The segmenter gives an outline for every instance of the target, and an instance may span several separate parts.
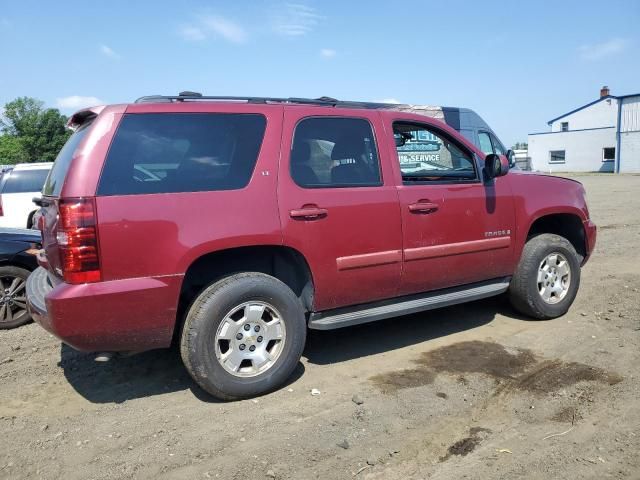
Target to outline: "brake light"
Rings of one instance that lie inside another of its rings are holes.
[[[0,217],[4,215],[3,210],[2,199],[2,195],[0,195]]]
[[[57,240],[64,282],[75,284],[96,282],[101,280],[97,233],[97,227],[95,203],[94,198],[68,198],[59,200],[58,208],[59,216],[57,235]]]

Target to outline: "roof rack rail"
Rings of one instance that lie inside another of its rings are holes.
[[[401,104],[394,104],[374,102],[346,101],[341,101],[331,97],[324,96],[317,99],[292,97],[285,98],[277,97],[228,96],[207,96],[197,92],[185,91],[176,96],[152,95],[138,98],[134,103],[162,103],[210,100],[251,103],[258,104],[284,103],[289,104],[302,104],[335,107],[358,108],[372,109],[395,108]]]

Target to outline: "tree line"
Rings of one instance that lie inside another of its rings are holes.
[[[67,117],[61,114],[57,108],[44,108],[44,102],[30,97],[19,97],[5,105],[0,114],[0,165],[30,162],[42,162],[53,161],[71,133],[66,127]]]

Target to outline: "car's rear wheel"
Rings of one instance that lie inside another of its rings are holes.
[[[31,318],[27,310],[26,303],[26,280],[30,273],[28,270],[14,266],[0,266],[0,329],[9,329],[17,327],[29,322]]]
[[[581,259],[570,242],[563,237],[552,234],[542,234],[528,240],[523,250],[522,256],[512,279],[509,290],[510,299],[513,306],[520,312],[528,316],[538,319],[550,319],[563,315],[567,312],[574,300],[577,293],[580,281],[580,269]]]
[[[306,339],[306,323],[302,305],[291,289],[274,277],[259,273],[239,273],[225,278],[210,285],[195,300],[187,314],[181,340],[181,353],[185,366],[193,378],[204,390],[220,399],[229,400],[251,397],[266,393],[280,387],[293,372],[300,358]]]
[[[33,221],[36,211],[32,211],[28,216],[26,227],[27,229],[31,229],[33,226]]]

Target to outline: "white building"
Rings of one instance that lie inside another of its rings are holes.
[[[605,86],[601,90],[599,99],[549,121],[551,132],[531,133],[528,137],[528,152],[533,170],[546,171],[554,171],[627,172],[640,172],[640,94],[618,96],[610,95],[609,89]]]

